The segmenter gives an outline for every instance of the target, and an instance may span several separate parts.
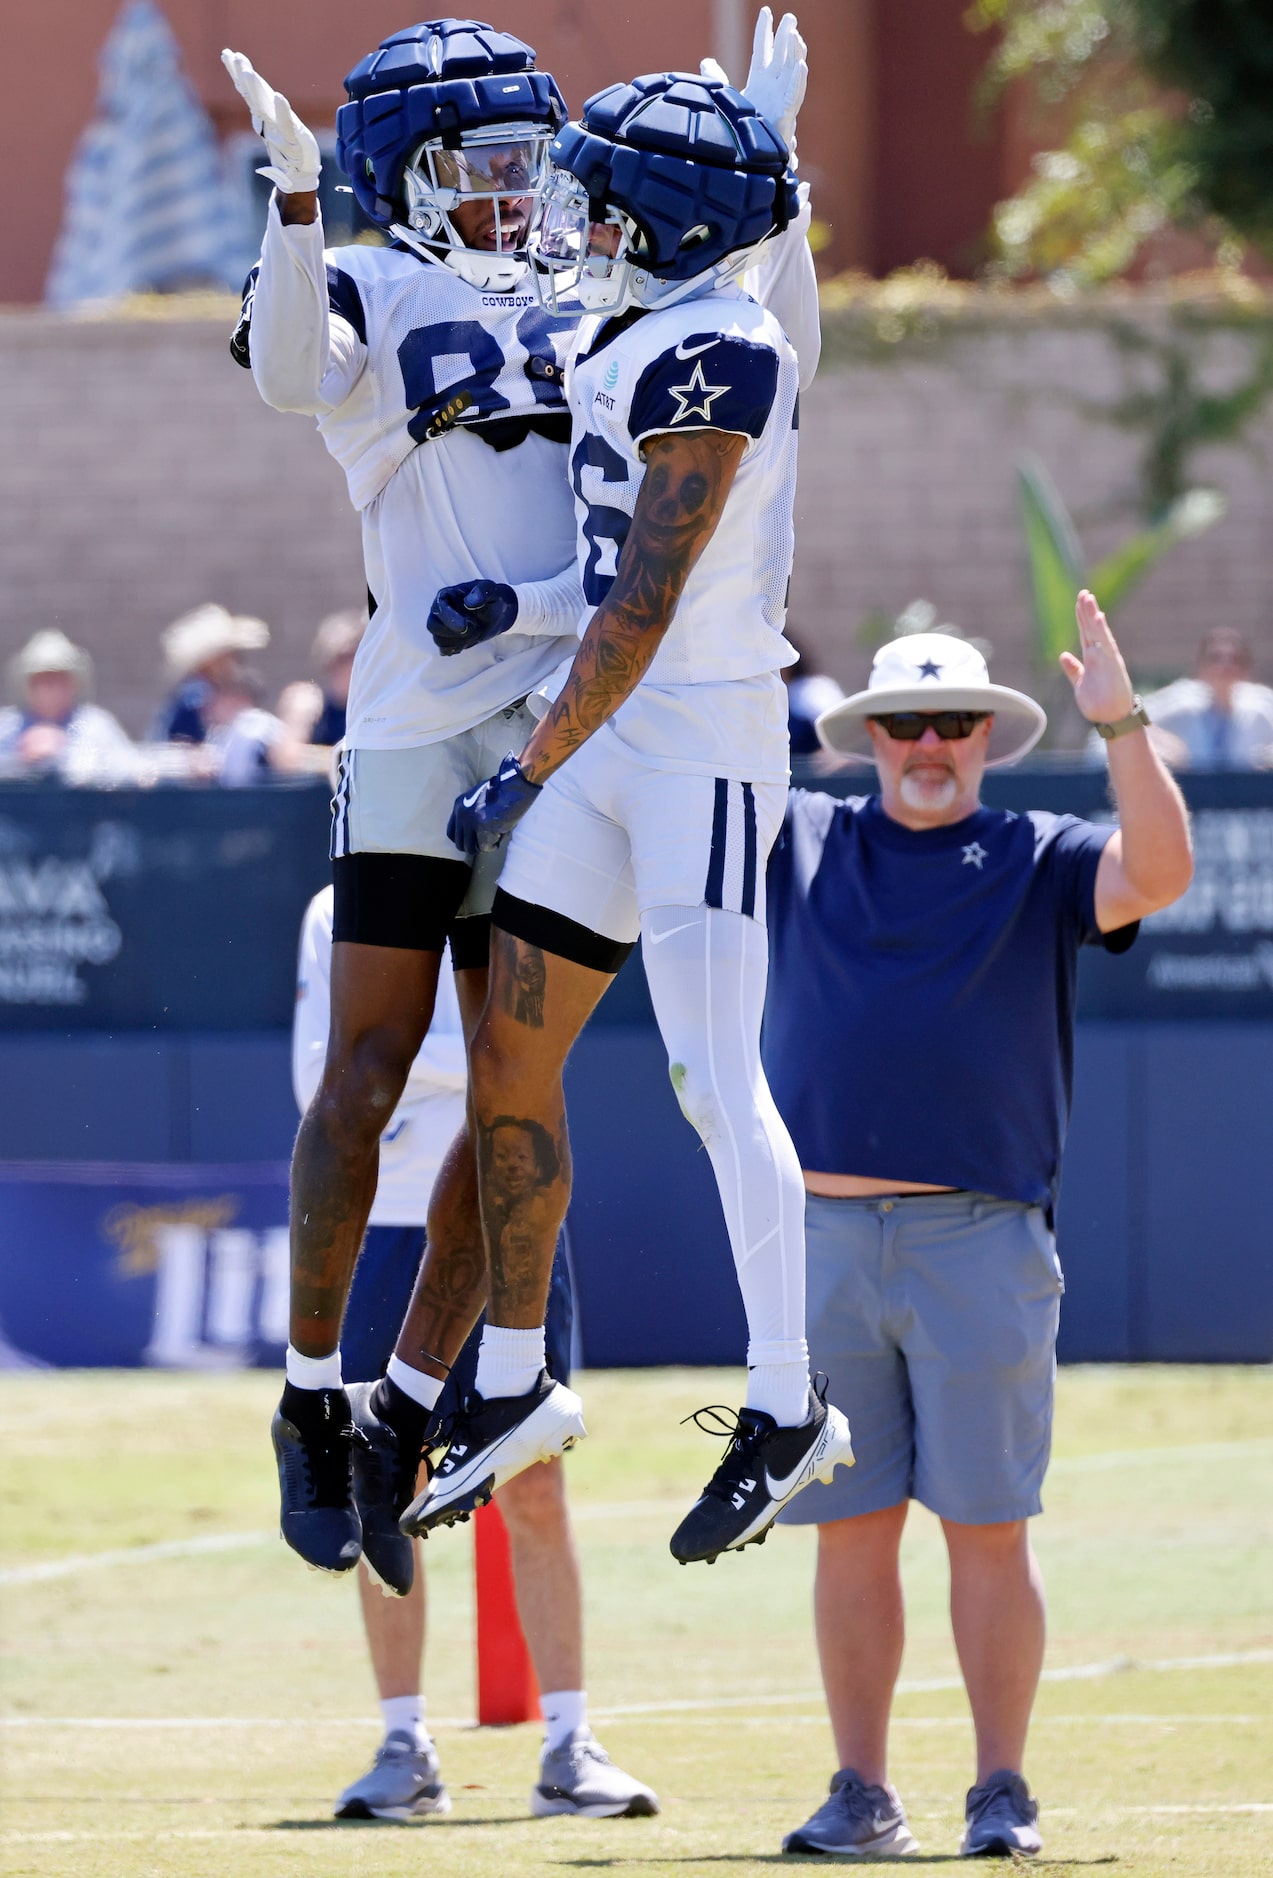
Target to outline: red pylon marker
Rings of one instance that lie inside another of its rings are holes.
[[[498,1507],[493,1501],[474,1515],[477,1630],[477,1708],[479,1725],[506,1725],[539,1719],[541,1712],[536,1678],[517,1609],[508,1532]]]

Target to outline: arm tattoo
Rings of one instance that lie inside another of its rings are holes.
[[[612,587],[588,625],[562,692],[537,729],[521,759],[526,774],[540,784],[621,706],[648,668],[671,621],[689,575],[716,528],[747,440],[733,433],[702,431],[657,436],[645,446],[646,471]]]
[[[499,939],[504,942],[501,948],[506,958],[509,969],[494,974],[493,981],[498,987],[502,1009],[515,1021],[531,1029],[542,1029],[544,1025],[544,1001],[546,985],[546,967],[542,949],[500,933]]]

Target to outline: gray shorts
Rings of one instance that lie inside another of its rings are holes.
[[[332,857],[339,858],[356,853],[407,854],[457,861],[464,859],[445,831],[456,797],[496,772],[506,753],[521,751],[536,727],[536,720],[520,701],[470,729],[429,744],[392,750],[356,749],[342,752],[333,809]],[[505,853],[504,847],[478,856],[459,917],[490,913]]]
[[[807,1311],[811,1364],[830,1378],[829,1398],[848,1416],[857,1464],[836,1471],[831,1484],[812,1483],[780,1517],[791,1524],[825,1523],[880,1510],[914,1497],[943,1519],[974,1525],[1018,1520],[1041,1512],[1040,1491],[1050,1452],[1057,1327],[1063,1282],[1054,1242],[1041,1209],[967,1192],[868,1199],[807,1198]]]

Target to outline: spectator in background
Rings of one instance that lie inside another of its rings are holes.
[[[152,724],[151,741],[203,744],[212,726],[208,711],[217,692],[242,683],[245,654],[264,650],[271,638],[266,623],[255,617],[233,615],[216,603],[207,603],[182,616],[160,634],[170,692]]]
[[[1153,739],[1164,759],[1173,766],[1206,769],[1245,769],[1273,767],[1273,688],[1252,682],[1253,654],[1248,642],[1232,628],[1213,627],[1200,645],[1195,677],[1183,678],[1144,700],[1154,723]]]
[[[226,787],[252,786],[273,780],[277,772],[276,754],[286,739],[286,728],[280,719],[263,708],[264,684],[259,672],[240,664],[228,681],[212,689],[204,710],[206,725],[205,749],[209,777]]]
[[[345,737],[346,711],[354,660],[368,623],[367,612],[351,609],[331,614],[322,622],[314,639],[311,656],[319,682],[299,681],[286,687],[279,698],[278,713],[287,733],[273,754],[276,767],[286,772],[327,774],[333,750]]]
[[[22,777],[54,777],[71,785],[110,786],[131,780],[136,770],[135,748],[114,715],[88,701],[92,686],[92,658],[57,629],[38,631],[9,663],[10,706],[0,712],[0,774]]]

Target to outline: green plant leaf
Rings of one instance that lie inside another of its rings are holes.
[[[1088,583],[1103,611],[1111,615],[1129,596],[1158,561],[1178,542],[1204,532],[1224,515],[1227,505],[1221,492],[1211,489],[1196,489],[1187,492],[1172,505],[1162,522],[1129,538],[1089,572]]]
[[[1039,661],[1043,667],[1051,671],[1061,651],[1072,647],[1075,635],[1075,601],[1083,580],[1083,554],[1068,510],[1045,468],[1036,458],[1026,458],[1018,466],[1018,493],[1027,551]]]

